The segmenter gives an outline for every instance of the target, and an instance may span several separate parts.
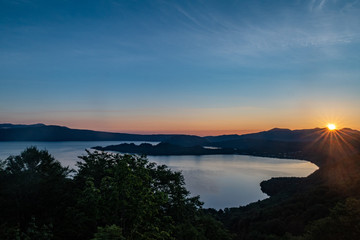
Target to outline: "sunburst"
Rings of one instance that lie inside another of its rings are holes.
[[[332,123],[329,123],[327,126],[328,130],[333,131],[337,129],[336,125]]]

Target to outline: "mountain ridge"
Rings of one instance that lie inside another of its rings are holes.
[[[27,125],[21,124],[12,124],[7,123],[3,124],[0,124],[0,141],[163,141],[168,138],[179,135],[175,134],[154,134],[144,135],[140,134],[118,133],[99,131],[90,130],[84,129],[74,129],[63,126],[54,125],[36,124]]]

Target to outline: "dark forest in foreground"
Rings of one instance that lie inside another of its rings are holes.
[[[154,163],[150,163],[146,158],[130,155],[113,155],[105,153],[89,153],[78,162],[78,171],[75,173],[64,167],[45,151],[40,151],[35,148],[28,148],[18,156],[10,157],[1,163],[0,176],[0,239],[93,239],[215,239],[231,239],[231,236],[221,223],[200,209],[202,204],[197,197],[189,197],[189,193],[184,186],[184,179],[181,173],[172,171],[164,165],[159,166]]]

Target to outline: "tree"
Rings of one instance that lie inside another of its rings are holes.
[[[360,200],[353,198],[349,198],[344,202],[339,202],[331,211],[329,216],[318,220],[309,225],[305,234],[301,239],[306,240],[320,240],[324,239],[329,240],[335,239],[334,240],[340,239],[347,240],[358,239],[360,235]]]
[[[80,158],[84,161],[78,163],[78,173],[75,178],[76,183],[81,190],[77,208],[88,215],[93,227],[119,226],[125,239],[211,239],[206,237],[206,224],[202,224],[208,219],[204,218],[201,209],[202,204],[197,197],[191,197],[185,187],[184,179],[181,173],[172,171],[164,165],[159,166],[148,161],[144,156],[113,154],[96,151]],[[212,226],[217,226],[214,231],[221,229],[223,236],[229,237],[228,233],[224,230],[219,222],[213,220]]]
[[[2,163],[0,197],[1,195],[0,224],[9,228],[13,227],[23,235],[29,235],[29,231],[41,229],[45,229],[51,235],[50,231],[57,231],[47,226],[58,226],[62,222],[61,217],[63,212],[60,206],[65,200],[67,195],[65,189],[70,180],[68,176],[71,171],[67,168],[62,167],[60,163],[53,158],[47,151],[40,151],[35,147],[30,147],[17,156],[10,156]]]
[[[98,231],[99,232],[95,233],[95,238],[91,239],[94,240],[125,240],[125,239],[122,234],[122,229],[119,227],[115,225],[111,225],[111,226],[102,227],[98,227]]]

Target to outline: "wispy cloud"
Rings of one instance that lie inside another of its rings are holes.
[[[321,11],[324,7],[327,1],[328,0],[311,0],[309,7],[309,10],[312,11]]]
[[[180,5],[175,8],[192,24],[191,28],[183,30],[180,34],[187,37],[192,43],[199,49],[204,49],[204,52],[210,52],[221,55],[236,55],[253,56],[280,51],[292,50],[299,48],[313,48],[334,46],[338,46],[359,42],[360,38],[360,31],[358,27],[360,22],[360,11],[355,2],[343,4],[335,9],[326,9],[332,7],[337,1],[323,0],[311,0],[309,4],[309,11],[301,10],[295,8],[283,10],[270,16],[260,11],[258,15],[250,16],[236,16],[228,17],[216,10],[199,11],[189,8],[185,11]],[[208,31],[207,26],[211,26],[211,30]]]

